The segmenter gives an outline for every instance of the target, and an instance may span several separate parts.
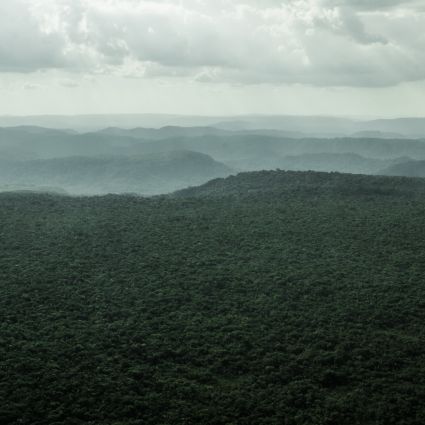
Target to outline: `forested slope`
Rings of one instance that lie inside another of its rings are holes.
[[[13,193],[0,193],[0,417],[3,424],[249,424],[422,425],[425,417],[425,331],[423,325],[425,318],[425,182],[420,179],[373,177],[318,173],[259,172],[241,174],[167,197],[145,198],[126,196],[71,198],[63,196]]]

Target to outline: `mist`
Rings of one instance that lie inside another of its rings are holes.
[[[421,169],[421,161],[425,159],[425,119],[404,119],[363,121],[344,118],[320,117],[260,116],[216,117],[152,115],[118,116],[100,116],[2,117],[0,123],[21,125],[0,128],[0,190],[20,189],[56,191],[73,195],[89,195],[113,193],[132,193],[147,196],[169,193],[190,186],[200,185],[212,179],[248,171],[281,169],[286,170],[340,172],[359,174],[409,174],[410,163],[417,161],[416,169]]]

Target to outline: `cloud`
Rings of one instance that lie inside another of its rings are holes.
[[[347,6],[355,9],[368,10],[377,10],[388,9],[396,7],[408,7],[408,8],[417,6],[420,2],[417,0],[327,0],[327,5],[338,6]]]
[[[423,79],[425,38],[420,35],[425,24],[425,14],[417,1],[385,0],[184,0],[178,2],[168,0],[1,0],[0,5],[0,71],[30,72],[39,69],[62,68],[72,72],[109,74],[140,78],[186,78],[200,83],[227,82],[242,84],[262,83],[275,84],[306,84],[322,86],[390,86],[403,82]]]
[[[62,79],[58,81],[58,85],[62,87],[69,88],[74,88],[79,87],[79,83],[77,81],[70,79]]]
[[[37,84],[29,83],[28,82],[26,83],[21,87],[25,90],[35,90],[41,88],[41,86]]]
[[[0,3],[0,71],[8,71],[29,72],[37,69],[49,67],[60,67],[64,65],[63,60],[63,53],[64,41],[61,34],[44,32],[30,13],[28,5],[23,0],[2,0]]]

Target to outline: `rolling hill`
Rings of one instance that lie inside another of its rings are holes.
[[[234,171],[230,168],[203,154],[187,151],[172,151],[168,152],[129,157],[122,156],[104,157],[72,157],[25,161],[12,161],[0,160],[0,190],[2,185],[15,185],[39,187],[53,186],[61,188],[70,194],[135,193],[149,195],[169,192],[189,186],[201,184],[213,178],[227,176]]]
[[[69,130],[55,130],[37,127],[0,128],[0,185],[58,187],[75,194],[92,194],[132,192],[146,194],[159,194],[203,183],[212,178],[225,176],[237,171],[271,170],[275,169],[329,171],[370,174],[391,173],[393,165],[412,160],[425,160],[425,141],[408,139],[356,138],[287,138],[280,131],[258,130],[227,131],[209,127],[186,128],[170,126],[158,129],[135,128],[131,130],[112,128],[97,132],[80,134]],[[186,152],[186,158],[172,154],[177,151]],[[395,167],[395,174],[401,174]]]
[[[420,177],[425,178],[425,160],[418,161],[410,160],[396,163],[381,170],[378,174],[387,175],[401,176],[414,177]]]

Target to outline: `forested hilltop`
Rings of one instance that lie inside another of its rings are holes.
[[[381,177],[328,173],[272,171],[240,174],[170,195],[150,198],[122,195],[79,197],[30,193],[0,193],[0,422],[4,424],[176,425],[180,424],[297,425],[423,425],[425,416],[425,277],[425,180],[399,177]]]

